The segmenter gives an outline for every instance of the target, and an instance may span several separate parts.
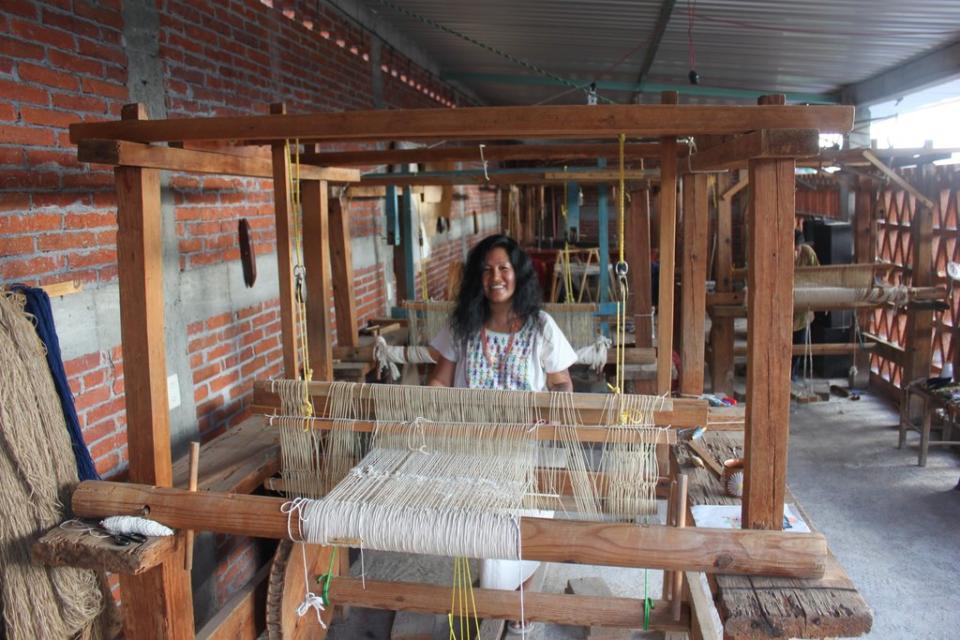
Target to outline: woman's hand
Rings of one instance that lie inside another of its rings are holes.
[[[431,373],[427,383],[428,386],[433,386],[452,387],[454,382],[455,362],[448,360],[433,350],[432,351],[436,362]]]
[[[564,370],[552,373],[547,373],[547,386],[550,391],[565,392],[573,392],[573,384],[568,369],[564,369]]]

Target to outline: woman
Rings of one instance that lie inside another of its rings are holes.
[[[497,234],[485,238],[469,252],[457,301],[450,324],[433,339],[430,346],[437,352],[436,364],[427,383],[433,386],[530,390],[573,391],[568,368],[578,360],[575,352],[553,319],[541,309],[542,295],[531,259],[511,237]]]
[[[542,295],[532,261],[514,240],[504,235],[493,235],[484,239],[469,252],[456,305],[451,317],[450,326],[443,329],[431,342],[436,362],[428,383],[433,386],[448,386],[497,389],[573,391],[568,368],[578,359],[575,352],[553,319],[540,308]],[[489,589],[513,590],[530,577],[540,564],[532,561],[482,560],[479,586]],[[523,514],[552,518],[553,512],[525,510]],[[511,623],[510,630],[516,633],[526,633],[528,626]]]

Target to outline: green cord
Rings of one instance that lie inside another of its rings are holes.
[[[333,574],[334,563],[338,547],[333,547],[333,551],[331,554],[330,561],[327,574],[318,575],[316,579],[318,583],[322,583],[323,584],[321,596],[324,606],[329,606],[329,589]]]
[[[648,570],[644,569],[644,615],[643,630],[645,631],[649,630],[650,619],[651,611],[655,608],[652,599],[647,595],[648,587]]]

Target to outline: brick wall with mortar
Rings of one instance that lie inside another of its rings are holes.
[[[145,100],[153,117],[266,113],[269,103],[283,101],[291,112],[350,109],[444,107],[471,103],[469,97],[442,83],[424,55],[403,41],[380,42],[357,24],[316,3],[243,0],[198,3],[175,0],[6,0],[0,7],[0,283],[19,281],[39,285],[73,279],[85,285],[82,293],[53,301],[71,388],[76,395],[83,433],[101,474],[112,478],[128,466],[116,276],[116,206],[111,168],[78,163],[66,129],[71,122],[118,118],[122,104]],[[164,277],[176,287],[173,303],[167,288],[168,373],[176,373],[183,406],[170,412],[176,454],[193,438],[209,439],[246,417],[252,379],[280,373],[272,195],[271,181],[165,173],[163,181],[164,223],[169,222]],[[360,320],[385,314],[393,250],[383,244],[383,201],[350,202],[351,235],[355,243],[355,284]],[[249,541],[239,538],[209,543],[212,576],[198,619],[216,609],[264,559]],[[495,226],[496,197],[461,188],[467,200],[453,203],[453,219],[477,212],[484,222],[478,235],[464,219],[464,234],[450,233],[435,240],[431,273],[447,273],[447,264]],[[250,291],[240,285],[236,229],[238,219],[247,217],[253,228],[261,281]],[[431,274],[431,290],[443,291],[439,278]]]

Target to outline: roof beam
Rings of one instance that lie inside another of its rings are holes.
[[[300,155],[300,163],[323,166],[364,166],[388,164],[435,163],[444,162],[530,160],[572,160],[606,158],[617,158],[619,151],[618,145],[614,143],[592,144],[554,144],[484,145],[482,153],[477,145],[452,147],[428,147],[409,149],[344,151],[305,153]],[[625,145],[625,158],[659,158],[660,147],[659,143],[634,143]]]
[[[637,79],[637,86],[642,87],[645,79],[653,64],[661,42],[673,12],[677,0],[664,0],[661,4],[660,11],[650,42],[645,52],[645,56]],[[638,101],[639,97],[643,92],[639,87],[633,95],[633,102]]]
[[[469,170],[442,172],[396,173],[371,173],[361,176],[361,185],[366,186],[434,186],[457,185],[500,185],[561,184],[566,181],[574,181],[585,184],[592,183],[608,184],[616,183],[621,175],[615,170],[599,171],[595,169],[587,171],[558,171],[541,168],[525,169],[479,170]],[[646,182],[659,176],[657,170],[625,170],[623,179],[633,182],[641,180]]]
[[[845,106],[594,105],[572,106],[504,107],[482,107],[463,109],[433,109],[330,112],[296,115],[288,114],[88,123],[77,123],[70,126],[71,142],[77,143],[93,138],[123,140],[145,143],[196,140],[226,140],[264,142],[295,138],[303,141],[358,141],[448,139],[571,138],[614,138],[622,133],[634,137],[741,133],[758,129],[797,128],[815,128],[823,132],[846,132],[852,128],[854,109]]]
[[[952,44],[889,69],[860,82],[848,85],[841,91],[842,102],[859,106],[866,106],[890,99],[894,99],[907,93],[950,80],[960,75],[960,41]]]

